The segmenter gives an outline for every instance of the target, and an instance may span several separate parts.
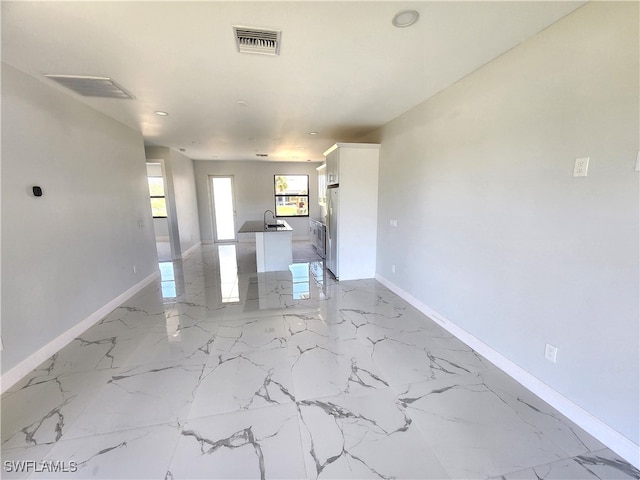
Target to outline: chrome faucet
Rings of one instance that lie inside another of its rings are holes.
[[[276,218],[276,217],[273,211],[269,210],[266,210],[264,213],[263,218],[265,229],[267,225],[267,222],[266,217],[267,213],[271,213],[273,221],[275,222]]]

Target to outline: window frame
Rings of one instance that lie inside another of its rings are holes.
[[[309,191],[310,185],[309,183],[310,179],[308,174],[275,174],[273,182],[274,190],[274,209],[276,217],[291,218],[300,218],[309,217],[310,204],[309,202],[310,198]],[[284,215],[278,214],[278,199],[288,197],[302,197],[306,198],[306,214],[296,214]],[[306,177],[306,193],[302,194],[292,193],[278,193],[277,182],[278,177]]]

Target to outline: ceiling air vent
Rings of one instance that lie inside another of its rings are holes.
[[[240,53],[249,53],[269,55],[275,56],[279,54],[281,35],[281,31],[277,30],[261,29],[247,27],[233,26],[237,48]]]
[[[256,156],[259,157],[268,157],[268,154],[264,153],[256,153]]]
[[[135,97],[112,79],[107,77],[69,75],[55,75],[47,74],[46,77],[83,96],[123,99],[135,99]]]

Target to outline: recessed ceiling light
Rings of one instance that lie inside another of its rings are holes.
[[[404,10],[397,13],[393,18],[392,22],[394,26],[401,28],[408,27],[414,24],[418,21],[419,17],[419,13],[415,10]]]
[[[298,146],[297,148],[301,150],[303,150],[307,147],[302,146]]]
[[[167,112],[163,111],[156,111],[155,114],[161,116],[168,116],[169,114]]]
[[[318,132],[314,132],[316,131],[312,132],[309,132],[310,135],[318,135]]]

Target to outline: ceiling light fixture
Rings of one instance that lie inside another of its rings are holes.
[[[316,131],[312,132],[309,132],[310,135],[318,135],[318,132],[314,132]]]
[[[155,114],[159,116],[168,116],[169,114],[167,112],[163,111],[155,111]]]
[[[419,17],[419,13],[415,10],[403,10],[395,14],[393,18],[392,22],[395,27],[402,28],[408,27],[414,24],[418,21]]]

